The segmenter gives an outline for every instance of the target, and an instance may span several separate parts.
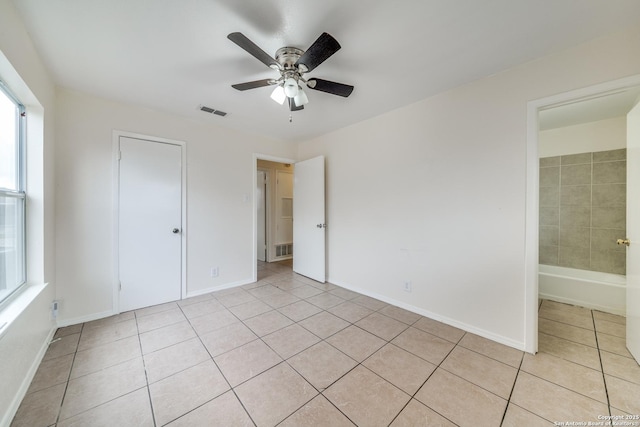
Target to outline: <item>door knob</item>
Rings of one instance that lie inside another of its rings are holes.
[[[174,234],[178,234],[180,231],[180,229],[178,228],[173,228],[172,231]]]
[[[630,246],[630,240],[628,239],[617,239],[616,243],[618,244],[616,245],[623,245]]]

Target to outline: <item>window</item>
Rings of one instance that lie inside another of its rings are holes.
[[[25,216],[24,143],[24,108],[0,80],[0,303],[26,282],[25,249]]]

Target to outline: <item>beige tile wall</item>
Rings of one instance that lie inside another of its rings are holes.
[[[619,274],[626,274],[625,247],[616,245],[616,239],[626,237],[626,149],[540,158],[540,212],[539,263]]]

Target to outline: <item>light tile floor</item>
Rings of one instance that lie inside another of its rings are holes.
[[[262,264],[259,268],[259,282],[245,286],[139,310],[104,319],[59,329],[13,422],[13,426],[318,426],[549,426],[556,422],[599,422],[599,417],[640,414],[640,368],[624,347],[625,318],[544,300],[539,309],[540,352],[533,356],[331,284],[321,284],[292,273],[290,263]]]

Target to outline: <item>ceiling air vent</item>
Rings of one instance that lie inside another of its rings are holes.
[[[204,112],[216,115],[221,116],[223,117],[227,115],[227,113],[223,111],[219,110],[216,110],[213,108],[202,105],[200,105],[199,108],[199,110]]]

